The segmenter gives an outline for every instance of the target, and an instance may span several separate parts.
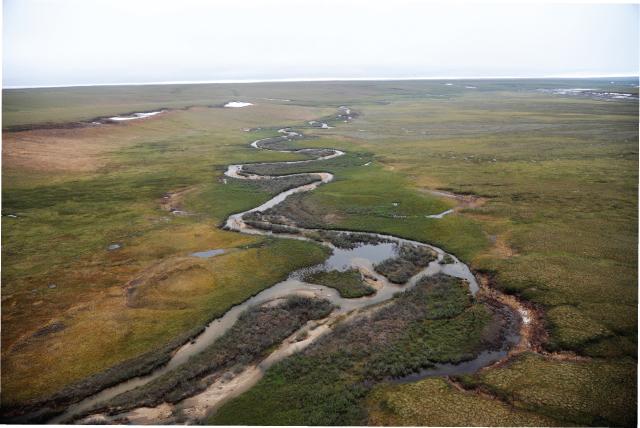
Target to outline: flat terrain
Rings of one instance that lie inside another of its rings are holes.
[[[5,90],[3,111],[2,232],[2,408],[14,408],[56,394],[91,376],[183,341],[233,306],[286,277],[291,270],[320,263],[328,257],[327,249],[309,242],[238,234],[218,228],[228,215],[255,207],[279,190],[222,177],[227,164],[304,159],[304,155],[253,150],[247,144],[287,126],[302,127],[310,139],[289,142],[291,147],[337,148],[348,153],[339,158],[281,169],[277,173],[325,171],[335,174],[335,180],[280,206],[298,224],[308,227],[382,232],[438,245],[486,276],[491,286],[526,301],[545,320],[539,348],[473,375],[390,384],[356,367],[367,362],[353,348],[340,355],[331,352],[340,335],[317,343],[313,349],[275,365],[253,389],[222,407],[212,421],[226,423],[465,425],[635,425],[637,345],[638,80],[556,80],[345,82],[195,85]],[[454,313],[435,319],[410,321],[428,326],[414,333],[429,347],[441,347],[441,361],[456,361],[456,355],[472,352],[491,316],[471,301]],[[155,117],[112,124],[91,125],[92,118],[167,108]],[[309,121],[332,117],[345,104],[358,115],[327,130],[307,126]],[[346,293],[369,293],[358,278],[316,277]],[[595,88],[599,91],[632,94],[624,99],[556,89]],[[191,253],[223,248],[226,252],[204,259]],[[245,108],[222,108],[232,100],[254,103]],[[331,385],[318,397],[311,391],[320,381]],[[274,392],[270,401],[260,408],[260,391]],[[459,341],[441,345],[433,331]],[[301,397],[297,412],[288,412],[292,396]],[[305,377],[296,375],[309,364],[318,369]],[[337,419],[329,419],[330,408],[342,408]],[[453,208],[454,212],[441,218],[428,217]],[[350,393],[348,402],[330,400]]]

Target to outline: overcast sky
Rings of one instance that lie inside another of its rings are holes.
[[[3,53],[3,87],[102,83],[329,78],[591,75],[638,75],[638,33],[639,5],[587,4],[492,4],[428,3],[422,0],[394,0],[375,2],[368,0],[174,0],[4,0]]]

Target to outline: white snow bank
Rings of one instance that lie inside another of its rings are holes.
[[[116,121],[125,121],[132,120],[141,119],[153,116],[163,112],[161,111],[154,111],[156,112],[138,113],[134,113],[133,115],[127,116],[120,116],[110,117],[109,120]]]
[[[253,105],[253,103],[232,101],[233,102],[228,102],[228,103],[224,105],[224,107],[229,108],[240,108]]]

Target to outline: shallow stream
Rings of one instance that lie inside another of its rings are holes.
[[[332,255],[322,264],[292,272],[287,279],[272,286],[227,311],[223,316],[211,322],[200,335],[177,350],[167,364],[146,376],[131,379],[105,390],[69,407],[65,413],[53,419],[49,423],[62,423],[101,405],[117,395],[148,383],[184,363],[192,356],[201,352],[231,328],[242,312],[253,306],[292,295],[314,296],[327,299],[337,307],[326,321],[309,323],[298,331],[314,332],[305,340],[287,340],[262,362],[237,375],[232,382],[223,383],[217,382],[202,393],[181,402],[181,412],[200,417],[219,407],[222,403],[246,390],[259,381],[266,369],[276,362],[302,349],[331,330],[331,321],[336,321],[338,317],[391,299],[395,293],[414,286],[420,278],[441,273],[464,279],[468,284],[470,292],[475,295],[479,288],[476,279],[468,267],[453,255],[449,255],[453,263],[440,264],[447,253],[437,247],[388,235],[347,231],[334,231],[341,233],[369,237],[373,243],[366,243],[351,249],[338,248],[327,242],[320,243],[333,249]],[[402,243],[429,247],[437,253],[437,259],[416,274],[404,285],[393,284],[374,270],[374,264],[398,255],[398,248]],[[342,298],[335,289],[315,284],[306,283],[302,279],[307,272],[322,270],[342,270],[357,269],[375,281],[376,294],[358,298]],[[296,228],[300,234],[274,234],[269,231],[253,228],[244,222],[243,217],[247,213],[269,209],[280,203],[292,194],[311,191],[320,185],[330,182],[334,178],[331,173],[317,172],[318,181],[282,192],[259,206],[249,210],[229,216],[224,227],[229,230],[250,234],[271,235],[283,238],[310,240],[301,234],[318,230]],[[482,352],[476,359],[456,365],[444,364],[407,377],[406,382],[429,376],[440,376],[474,372],[506,355],[507,349],[517,337],[508,337],[502,350]],[[230,165],[225,173],[229,177],[248,180],[267,180],[277,176],[264,176],[242,173],[243,165]],[[308,163],[345,155],[341,150],[327,149],[333,152],[329,155],[309,160],[281,162],[285,164]],[[160,423],[163,418],[137,419],[135,410],[125,414],[132,423]],[[191,255],[198,257],[208,257],[221,254],[221,250],[211,250]],[[278,132],[290,138],[302,136],[286,127]],[[270,139],[261,139],[253,142],[250,146],[256,149],[270,150],[260,144]],[[348,107],[340,107],[345,116],[351,114]],[[82,421],[96,421],[96,415]],[[440,219],[446,212],[431,217]],[[301,150],[278,150],[295,153]],[[108,418],[101,421],[112,421]]]

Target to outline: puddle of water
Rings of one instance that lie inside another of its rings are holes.
[[[437,364],[432,368],[424,369],[420,371],[404,377],[395,379],[391,379],[391,382],[401,384],[415,382],[428,377],[445,376],[450,376],[466,374],[473,374],[482,368],[495,362],[507,355],[507,351],[484,351],[472,360],[458,363],[449,363]]]
[[[372,264],[376,264],[397,255],[397,244],[393,243],[382,243],[380,244],[367,244],[359,246],[353,249],[345,249],[335,248],[333,254],[327,259],[323,265],[324,270],[332,270],[345,271],[352,267],[355,258],[368,260]]]
[[[223,254],[225,251],[224,249],[212,249],[210,250],[196,252],[189,254],[192,256],[202,258],[208,258],[213,257],[217,255]]]

